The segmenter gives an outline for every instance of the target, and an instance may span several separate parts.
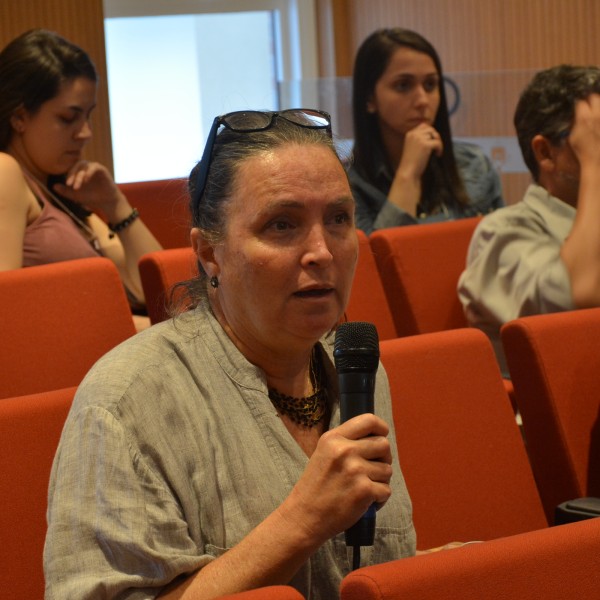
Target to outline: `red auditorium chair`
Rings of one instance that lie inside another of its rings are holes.
[[[175,248],[186,247],[190,245],[190,236],[191,222],[189,210],[189,199],[187,187],[187,178],[120,183],[117,185],[128,199],[129,203],[139,210],[140,216],[144,222],[164,248]]]
[[[343,581],[341,587],[341,600],[437,600],[444,598],[472,600],[595,600],[599,597],[600,581],[600,518],[529,532],[479,544],[402,559],[353,571]]]
[[[380,343],[381,359],[389,379],[392,397],[393,416],[400,464],[413,502],[413,515],[419,549],[424,550],[455,541],[488,540],[548,526],[521,434],[489,339],[480,330],[463,328],[384,341]]]
[[[2,500],[2,509],[0,513],[0,586],[6,598],[39,599],[44,598],[44,581],[42,555],[46,531],[47,494],[51,467],[62,429],[77,387],[58,390],[0,400],[0,496]]]
[[[169,317],[169,305],[171,300],[176,303],[181,294],[176,293],[171,299],[171,289],[176,283],[187,280],[198,275],[198,269],[196,257],[191,247],[168,249],[149,253],[141,257],[139,264],[139,268],[148,314],[153,325],[164,320]]]
[[[363,231],[357,230],[359,245],[359,254],[355,276],[350,298],[346,311],[347,321],[365,321],[373,323],[378,331],[379,339],[383,340],[397,337],[396,328],[373,253],[367,236]]]
[[[468,247],[473,232],[482,217],[475,217],[453,221],[413,226],[396,227],[378,230],[372,233],[369,238],[381,277],[398,336],[413,335],[463,327],[467,325],[457,293],[457,282],[465,266]]]
[[[555,508],[563,502],[581,497],[600,497],[600,308],[589,309],[523,317],[505,324],[501,330],[502,341],[515,390],[515,397],[521,416],[529,454],[540,493],[549,521],[553,522]]]
[[[369,238],[395,325],[396,332],[399,337],[466,327],[467,323],[457,292],[458,279],[465,267],[467,252],[474,229],[481,220],[480,216],[459,220],[415,226],[394,227],[373,232]],[[515,403],[512,381],[505,379],[504,385],[514,407]]]
[[[3,342],[0,346],[0,398],[22,395],[78,385],[92,365],[104,354],[136,332],[127,298],[116,267],[108,258],[94,257],[0,272],[0,337]]]

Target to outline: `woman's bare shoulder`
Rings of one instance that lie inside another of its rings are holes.
[[[0,151],[0,271],[10,270],[20,268],[23,262],[23,243],[26,226],[35,216],[34,209],[41,210],[35,203],[35,198],[29,188],[19,164],[13,157]]]
[[[26,210],[30,203],[33,202],[32,197],[33,197],[20,165],[16,159],[10,155],[4,152],[0,152],[0,205],[5,207],[10,206],[16,207],[20,206],[22,210]]]
[[[12,181],[15,183],[19,182],[25,185],[25,178],[20,165],[16,159],[8,153],[0,152],[0,178],[3,182]]]

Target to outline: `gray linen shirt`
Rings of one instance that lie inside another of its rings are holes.
[[[194,572],[235,545],[284,500],[305,469],[308,459],[289,433],[269,400],[263,371],[246,361],[205,306],[175,319],[157,325],[121,344],[97,363],[80,386],[62,435],[51,475],[48,516],[49,524],[44,555],[47,600],[118,598],[138,599],[155,598],[166,584],[179,575]],[[387,377],[381,365],[377,377],[375,404],[377,413],[389,424],[394,465],[393,496],[378,513],[375,546],[363,549],[363,565],[414,555],[416,544],[411,504],[398,463]],[[340,580],[350,571],[351,557],[342,533],[324,544],[289,582],[308,598],[328,600],[338,597]],[[337,381],[331,358],[331,338],[323,341],[332,408],[331,428],[340,423]]]
[[[490,337],[504,377],[509,376],[500,336],[500,329],[503,324],[518,317],[570,310],[574,309],[569,275],[560,255],[562,245],[571,231],[576,212],[573,207],[552,196],[541,186],[532,184],[528,188],[522,202],[500,209],[482,219],[474,232],[467,255],[467,265],[458,282],[458,293],[469,324],[479,328]]]

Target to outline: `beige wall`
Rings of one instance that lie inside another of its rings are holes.
[[[92,117],[93,136],[86,150],[86,157],[103,162],[111,171],[113,167],[108,98],[102,0],[0,0],[0,46],[4,47],[10,40],[28,29],[40,27],[53,30],[79,45],[89,53],[99,73],[100,81],[98,93],[98,103]]]

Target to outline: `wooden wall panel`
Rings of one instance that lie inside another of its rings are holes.
[[[600,56],[600,38],[597,33],[600,4],[595,0],[493,0],[346,0],[346,17],[349,24],[346,30],[335,31],[336,35],[348,35],[350,40],[349,46],[354,54],[364,38],[376,28],[400,26],[414,29],[429,39],[440,53],[447,71],[465,71],[542,68],[562,62],[597,63]],[[351,73],[338,72],[338,76]]]
[[[93,136],[86,149],[86,157],[101,162],[112,170],[113,168],[108,97],[103,12],[102,0],[17,0],[0,0],[0,46],[4,47],[10,40],[29,29],[41,27],[55,31],[80,46],[89,53],[99,73],[98,103],[92,117]]]
[[[361,42],[376,28],[399,26],[416,30],[432,42],[440,54],[445,71],[460,84],[462,101],[460,109],[452,119],[453,133],[458,136],[513,136],[512,116],[520,92],[537,70],[561,63],[596,64],[600,63],[600,37],[596,32],[600,18],[600,3],[596,0],[455,0],[336,0],[317,0],[322,3],[335,2],[337,11],[343,10],[345,18],[336,20],[332,35],[348,39],[345,44],[336,44],[336,49],[348,48],[352,56],[336,57],[338,76],[350,76],[354,56]],[[519,200],[529,180],[528,174],[506,173],[502,175],[506,199],[510,203]]]
[[[315,0],[317,19],[317,34],[319,42],[319,69],[321,77],[334,77],[339,74],[352,72],[352,63],[355,50],[351,45],[352,40],[349,35],[334,35],[335,31],[347,32],[349,28],[349,14],[346,0]]]

